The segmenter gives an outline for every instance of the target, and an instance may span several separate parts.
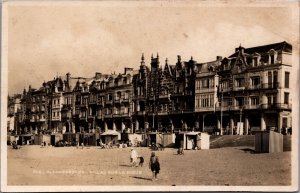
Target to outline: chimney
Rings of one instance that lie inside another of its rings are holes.
[[[68,84],[69,82],[71,73],[70,75],[69,71],[66,75],[66,80]]]
[[[133,68],[131,68],[125,67],[124,75],[125,74],[126,75],[131,73],[132,71],[133,73]]]
[[[222,56],[217,56],[216,59],[217,61],[221,61],[222,60]]]
[[[102,77],[102,73],[96,72],[95,75],[95,79],[97,79],[97,80],[101,78]]]

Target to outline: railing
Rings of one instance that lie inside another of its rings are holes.
[[[261,87],[261,85],[259,84],[257,85],[249,85],[247,88],[251,90],[260,89]]]
[[[113,104],[113,101],[111,100],[107,101],[106,100],[105,104]]]
[[[131,113],[129,111],[128,113],[124,113],[120,114],[122,118],[123,117],[130,117],[131,115]]]
[[[279,88],[279,83],[277,82],[273,82],[275,83],[263,83],[262,86],[263,89],[275,89]]]
[[[97,105],[102,106],[104,106],[104,102],[103,101],[99,101],[98,100]]]
[[[159,95],[159,98],[162,99],[170,99],[170,94],[166,94],[162,95]]]
[[[262,104],[261,107],[263,109],[282,109],[291,110],[292,108],[292,104],[276,103],[272,103],[274,104]]]
[[[114,103],[121,103],[121,99],[120,98],[116,98],[115,100],[114,98]]]
[[[109,115],[104,115],[104,118],[112,118],[112,114],[107,114]]]
[[[238,91],[245,90],[245,86],[241,86],[237,87],[239,86],[234,86],[233,89],[234,91]]]
[[[96,118],[99,119],[103,119],[104,116],[101,114],[99,115],[97,115]]]
[[[90,99],[89,104],[97,104],[97,101],[95,100],[91,100]]]
[[[214,111],[214,107],[198,107],[194,110],[197,112],[201,112]],[[216,109],[217,111],[217,108]]]
[[[146,114],[145,111],[137,111],[137,115],[140,115],[141,116]]]
[[[260,109],[261,107],[261,105],[259,104],[255,104],[257,105],[245,105],[245,109]]]
[[[198,93],[210,92],[214,92],[215,90],[215,88],[201,88],[197,90],[200,92]]]
[[[168,115],[168,112],[157,112],[157,115]]]
[[[128,103],[129,101],[129,99],[127,97],[126,99],[122,99],[121,102]]]

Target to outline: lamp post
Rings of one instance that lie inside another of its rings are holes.
[[[222,109],[223,103],[223,89],[221,89],[221,106],[220,110],[221,112],[220,111],[221,115],[221,121],[220,119],[221,123],[221,128],[220,135],[223,135],[223,107]]]

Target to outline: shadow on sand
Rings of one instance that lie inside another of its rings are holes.
[[[141,177],[135,176],[129,176],[136,179],[141,179],[151,181],[153,180],[150,178]]]
[[[257,154],[257,152],[255,152],[255,150],[248,148],[242,148],[244,149],[239,149],[245,152],[246,153]]]
[[[118,166],[125,167],[132,167],[132,165],[128,165],[122,164]]]

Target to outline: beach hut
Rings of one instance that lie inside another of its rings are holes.
[[[19,135],[17,139],[17,144],[20,145],[26,145],[33,144],[33,142],[34,138],[32,134],[21,134],[23,135]]]
[[[50,141],[50,135],[35,135],[34,138],[34,145],[40,145],[45,142],[46,142],[47,145],[50,144],[51,139]]]
[[[192,132],[185,133],[186,140],[185,149],[195,149],[195,147],[199,147],[200,145],[200,132],[196,132],[192,131]]]
[[[101,139],[102,143],[109,144],[109,143],[114,144],[118,143],[119,140],[121,140],[121,133],[118,132],[114,130],[109,130],[105,131],[105,132],[101,134]]]

